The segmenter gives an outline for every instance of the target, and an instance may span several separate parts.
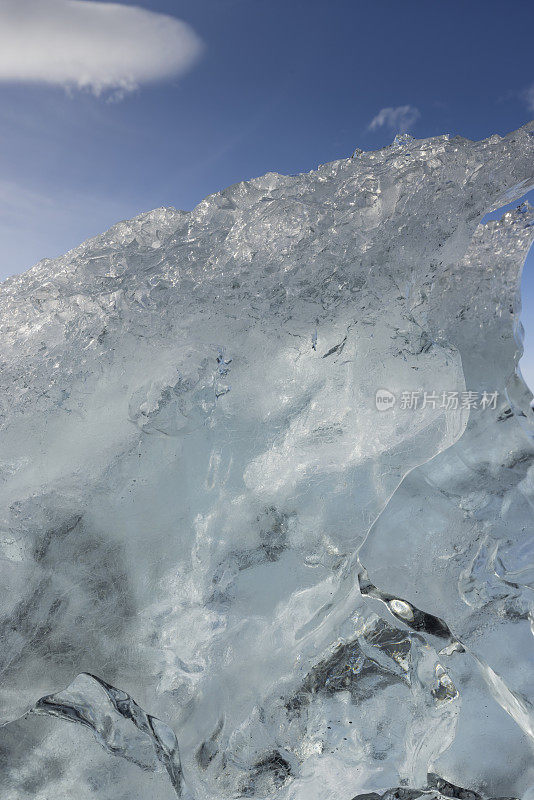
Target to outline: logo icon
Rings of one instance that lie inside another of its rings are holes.
[[[395,395],[387,389],[377,389],[375,397],[375,402],[377,410],[381,411],[385,411],[391,409],[395,405],[396,399]]]

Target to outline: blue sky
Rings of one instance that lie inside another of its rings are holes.
[[[503,134],[534,117],[534,69],[531,61],[534,5],[530,0],[452,0],[448,2],[335,0],[143,0],[111,5],[90,0],[0,0],[0,277],[23,270],[44,256],[55,256],[122,219],[163,204],[190,209],[206,195],[232,183],[271,171],[295,173],[350,154],[356,146],[372,150],[390,142],[400,126],[420,138],[449,132],[478,140],[495,132]],[[534,387],[534,260],[525,269],[524,325],[532,335],[529,383]]]

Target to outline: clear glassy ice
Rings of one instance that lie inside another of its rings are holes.
[[[296,177],[270,174],[211,195],[190,213],[162,208],[120,224],[58,259],[46,260],[3,284],[0,300],[1,671],[0,787],[4,800],[98,800],[272,798],[283,800],[343,800],[370,793],[385,798],[530,796],[534,787],[533,540],[534,460],[531,396],[516,368],[521,351],[518,287],[521,267],[534,235],[532,207],[524,206],[482,226],[482,216],[534,186],[534,123],[504,137],[475,142],[460,138],[398,139],[393,146],[337,161]]]

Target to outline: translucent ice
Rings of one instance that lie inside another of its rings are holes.
[[[532,399],[516,367],[521,350],[518,289],[521,266],[534,235],[533,211],[525,205],[484,226],[483,216],[534,186],[534,123],[506,137],[473,142],[461,138],[399,139],[390,147],[327,164],[308,174],[286,177],[272,173],[209,197],[190,213],[163,208],[124,222],[59,259],[45,261],[3,284],[0,299],[1,682],[0,783],[2,800],[105,800],[269,798],[315,800],[520,797],[534,790],[534,615],[534,459]]]

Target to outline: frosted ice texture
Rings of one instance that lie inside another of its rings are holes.
[[[378,152],[361,152],[298,176],[267,175],[209,197],[190,213],[162,208],[120,224],[57,260],[47,260],[3,284],[0,302],[1,679],[0,786],[2,800],[170,800],[175,796],[205,800],[245,797],[287,800],[349,800],[362,794],[407,800],[419,797],[531,797],[534,790],[533,457],[531,397],[515,367],[521,352],[518,291],[520,269],[534,233],[532,209],[524,205],[495,222],[480,226],[483,214],[525,193],[534,183],[534,123],[512,134],[479,142],[445,136],[416,142],[405,136]],[[402,407],[402,392],[499,392],[495,408]],[[397,395],[393,409],[376,410],[377,388]]]

